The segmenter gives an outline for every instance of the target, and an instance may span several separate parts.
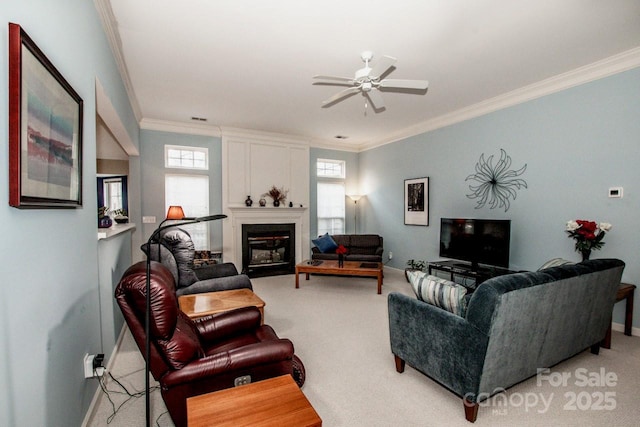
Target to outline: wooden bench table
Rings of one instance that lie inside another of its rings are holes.
[[[321,427],[322,420],[289,374],[279,377],[193,397],[187,398],[187,418],[189,427]]]

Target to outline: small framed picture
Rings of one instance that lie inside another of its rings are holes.
[[[405,225],[416,225],[429,226],[429,177],[423,177],[404,180],[404,221]]]
[[[18,24],[9,23],[9,205],[18,208],[76,208],[82,206],[82,135],[83,101],[70,85]]]

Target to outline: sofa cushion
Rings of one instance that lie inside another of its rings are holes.
[[[416,270],[406,272],[409,280],[418,299],[425,302],[448,311],[459,316],[464,317],[466,310],[467,301],[465,298],[467,291],[465,287],[454,282],[434,276],[429,275],[424,272]]]
[[[187,287],[199,280],[194,271],[194,263],[195,251],[194,244],[189,234],[185,230],[175,227],[161,232],[160,240],[171,252],[175,260],[179,272],[177,286],[178,288]]]
[[[334,253],[338,245],[331,236],[327,233],[317,239],[313,239],[312,241],[317,248],[323,253]]]
[[[370,250],[368,251],[374,250],[381,245],[380,238],[378,235],[367,234],[369,235],[352,235],[350,241],[350,246],[353,247],[366,248]]]

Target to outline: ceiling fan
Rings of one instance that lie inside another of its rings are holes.
[[[360,58],[365,62],[365,67],[356,71],[353,78],[337,76],[323,75],[315,75],[312,79],[319,79],[312,84],[346,86],[350,86],[327,99],[322,102],[323,109],[328,107],[349,96],[359,92],[369,100],[376,111],[381,111],[385,109],[384,101],[379,89],[402,89],[427,91],[428,81],[420,80],[389,79],[385,78],[381,80],[381,77],[391,71],[397,59],[390,56],[383,56],[372,66],[369,65],[373,57],[373,52],[369,51],[363,51]],[[365,109],[367,105],[365,102]]]

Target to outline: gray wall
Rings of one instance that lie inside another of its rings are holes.
[[[640,69],[635,69],[467,121],[360,153],[360,183],[367,197],[368,207],[364,218],[366,231],[380,232],[385,237],[385,252],[394,251],[394,258],[388,265],[403,269],[407,259],[438,260],[439,222],[441,217],[473,217],[512,219],[511,264],[512,269],[535,270],[549,258],[558,257],[578,261],[580,257],[564,230],[567,220],[580,219],[610,222],[614,228],[606,235],[604,248],[591,254],[597,258],[611,257],[623,259],[627,264],[624,275],[624,281],[640,284],[640,267],[637,257],[640,229],[636,225],[640,204],[639,190],[640,174],[640,119]],[[528,165],[522,177],[529,187],[519,190],[508,211],[486,207],[477,210],[475,201],[466,197],[470,192],[466,177],[472,173],[481,154],[499,156],[502,147],[512,159],[512,170]],[[430,226],[404,226],[403,213],[403,179],[425,176],[430,177]],[[624,199],[611,199],[607,197],[609,187],[624,186]],[[617,304],[614,320],[622,323],[623,304]],[[640,326],[640,310],[635,310],[634,325]]]
[[[84,353],[101,353],[98,272],[95,118],[95,78],[99,78],[134,143],[138,145],[138,128],[93,2],[82,0],[57,1],[41,0],[10,0],[0,2],[1,27],[0,34],[0,127],[3,133],[0,161],[5,172],[0,174],[0,219],[3,235],[0,251],[3,284],[0,292],[0,426],[63,426],[80,425],[98,385],[96,380],[84,380],[82,364]],[[8,51],[8,21],[20,24],[82,98],[84,102],[83,160],[83,207],[79,209],[59,210],[20,210],[8,206],[8,149],[6,136],[8,127]]]
[[[209,183],[210,197],[209,204],[211,214],[222,213],[222,200],[221,139],[217,137],[182,134],[149,130],[142,129],[140,133],[142,200],[142,216],[155,216],[157,221],[155,224],[142,224],[143,242],[146,241],[166,215],[165,202],[165,189],[164,184],[165,174],[204,174],[209,176]],[[164,145],[179,145],[209,148],[209,171],[204,171],[177,169],[164,169]],[[209,222],[211,250],[222,250],[222,221]]]

